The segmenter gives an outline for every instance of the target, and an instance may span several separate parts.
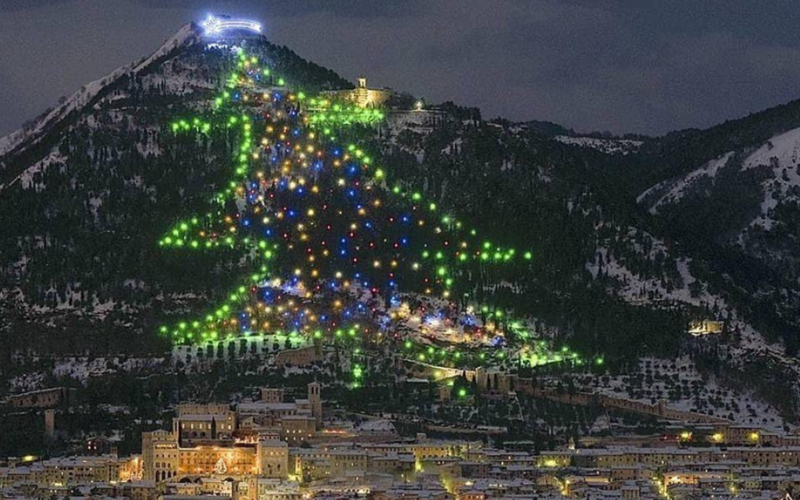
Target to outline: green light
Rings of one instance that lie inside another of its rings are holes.
[[[256,80],[252,72],[262,73],[266,76],[273,75],[269,68],[258,67],[258,58],[247,54],[240,48],[235,48],[239,69],[230,73],[220,94],[210,102],[215,105],[209,112],[210,118],[205,122],[201,116],[173,120],[169,125],[175,133],[210,133],[212,127],[226,124],[240,134],[238,144],[233,144],[231,156],[233,177],[228,179],[227,187],[215,195],[214,201],[220,204],[216,212],[203,219],[203,225],[196,216],[191,221],[179,222],[170,228],[171,234],[158,241],[159,246],[202,248],[216,248],[227,245],[231,247],[257,251],[248,258],[264,259],[253,267],[261,271],[244,276],[243,285],[218,309],[206,317],[201,328],[200,322],[180,323],[176,326],[161,326],[159,332],[166,334],[172,333],[175,342],[189,342],[196,338],[206,340],[217,337],[218,328],[220,338],[232,339],[242,335],[257,334],[263,339],[270,337],[305,341],[318,343],[330,335],[341,345],[343,337],[347,337],[346,343],[354,354],[361,353],[361,335],[368,333],[357,325],[353,329],[348,325],[334,331],[323,329],[314,330],[309,323],[283,337],[280,331],[265,331],[267,323],[253,316],[254,324],[265,325],[253,332],[239,329],[237,319],[239,308],[245,308],[252,313],[250,291],[252,284],[279,278],[267,268],[266,259],[272,259],[279,246],[243,230],[226,214],[225,204],[242,195],[242,183],[248,181],[253,165],[260,164],[258,148],[263,144],[269,148],[276,134],[284,134],[279,127],[267,128],[266,133],[274,136],[263,136],[263,120],[245,106],[234,105],[230,110],[224,107],[234,93],[242,104],[249,100],[247,94],[253,95],[256,105],[261,102],[260,91],[251,89]],[[298,118],[314,132],[320,140],[315,143],[298,141],[294,149],[304,160],[324,151],[339,135],[340,127],[359,124],[369,125],[385,118],[380,109],[362,108],[351,102],[328,101],[326,97],[308,97],[296,88],[288,88],[288,99],[309,102],[309,106],[298,107],[298,116],[280,117],[271,120],[283,127],[282,122]],[[458,246],[450,246],[450,241],[444,239],[444,248],[424,242],[419,246],[425,259],[432,257],[436,265],[425,269],[424,283],[438,288],[446,299],[454,291],[455,277],[461,274],[462,267],[450,269],[452,259],[464,263],[471,260],[490,261],[511,261],[515,255],[514,249],[494,247],[489,241],[470,240],[469,251],[466,242]],[[449,355],[453,356],[450,365],[462,365],[471,369],[481,360],[487,359],[491,363],[506,357],[507,352],[496,350],[460,352],[438,344],[422,346],[404,338],[403,344],[408,358],[423,361],[437,358],[443,366]],[[367,152],[353,143],[345,146],[351,160],[358,157],[363,167],[362,180],[367,180],[370,166],[374,169],[373,179],[375,186],[366,183],[366,189],[384,190],[380,181],[387,177],[387,172],[372,162],[380,162],[380,158],[371,158]],[[405,202],[413,210],[423,212],[426,207],[431,213],[438,209],[437,204],[425,199],[423,192],[404,191],[399,183],[390,190],[400,197],[411,198],[414,203]],[[435,217],[428,221],[419,220],[420,227],[430,223],[429,228],[439,234],[445,228],[461,230],[463,224],[451,215],[442,215],[439,228]],[[365,368],[354,363],[352,370],[354,380],[350,387],[360,387],[358,380],[365,375]],[[541,355],[547,350],[544,346],[538,351],[543,364],[557,358],[559,354]],[[404,270],[406,262],[399,255],[392,259],[392,266]],[[562,347],[563,358],[580,361],[576,354]],[[275,80],[262,79],[286,87],[286,80],[275,75]],[[263,220],[264,225],[275,224],[268,209]],[[514,341],[530,335],[527,331],[515,331]],[[530,363],[535,354],[527,353],[520,356],[522,361]],[[422,270],[422,262],[409,263],[414,271]],[[469,396],[468,389],[460,389],[457,393],[460,398]],[[312,273],[315,278],[330,269],[320,268]],[[293,134],[298,140],[308,129],[302,125],[299,134]],[[490,317],[501,318],[502,312],[489,312]],[[532,260],[532,252],[524,252],[525,260]],[[306,276],[307,269],[301,267],[298,275]],[[289,242],[285,248],[292,251],[295,245]],[[501,328],[498,320],[492,320],[495,327]],[[595,358],[596,364],[602,364],[602,358]],[[285,323],[279,321],[278,325],[288,329]],[[357,134],[341,134],[353,138]],[[379,260],[375,268],[386,267],[381,265]],[[469,234],[477,235],[473,228]],[[213,227],[223,223],[223,228]],[[259,172],[260,178],[267,172]],[[471,293],[463,293],[468,299]],[[380,206],[376,197],[375,206]],[[345,185],[351,185],[349,178]],[[306,296],[313,298],[313,292]]]

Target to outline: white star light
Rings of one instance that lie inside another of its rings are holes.
[[[207,18],[199,24],[204,28],[206,35],[218,35],[227,30],[238,29],[242,29],[258,33],[262,32],[262,24],[254,21],[222,18],[217,17],[210,13]]]

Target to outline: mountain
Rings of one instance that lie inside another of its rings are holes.
[[[791,420],[800,408],[793,331],[797,317],[797,131],[800,105],[793,103],[710,129],[681,131],[659,138],[582,135],[552,123],[484,120],[479,110],[445,102],[421,114],[390,111],[381,126],[355,128],[347,138],[379,156],[379,161],[405,185],[476,225],[489,240],[534,250],[533,265],[480,290],[500,307],[529,318],[556,341],[591,356],[604,355],[612,377],[652,376],[652,356],[681,360],[676,370],[691,370],[697,379],[710,377],[745,394],[756,390]],[[235,253],[179,255],[162,252],[157,245],[165,226],[187,214],[199,212],[224,180],[225,161],[236,151],[236,137],[218,128],[202,138],[169,134],[169,124],[178,117],[203,116],[231,68],[230,46],[204,43],[195,24],[185,26],[152,55],[87,86],[25,127],[0,141],[0,220],[9,222],[0,225],[0,356],[5,362],[22,352],[159,354],[168,346],[155,333],[161,321],[212,303],[224,296],[234,283],[241,262]],[[258,36],[250,36],[240,43],[269,62],[291,84],[313,91],[353,87],[346,79]],[[720,319],[726,324],[725,333],[696,339],[687,333],[689,320]]]
[[[187,275],[174,269],[175,261],[158,253],[159,221],[168,221],[203,204],[220,180],[225,158],[230,155],[231,139],[219,133],[200,146],[174,137],[166,128],[175,117],[203,111],[232,63],[224,47],[210,47],[201,42],[200,29],[193,24],[184,26],[149,57],[114,71],[111,75],[87,85],[57,107],[41,115],[27,127],[0,140],[0,218],[6,222],[0,226],[1,270],[0,304],[6,356],[12,349],[36,347],[57,352],[112,351],[118,348],[149,351],[164,347],[148,333],[159,316],[210,296],[225,285],[229,269],[236,263],[196,262],[211,267],[210,275]],[[311,90],[353,87],[333,72],[303,60],[286,47],[273,45],[261,37],[247,41],[253,51],[268,59],[291,82],[301,82]]]

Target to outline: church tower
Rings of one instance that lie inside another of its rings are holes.
[[[322,413],[321,392],[320,394],[321,387],[318,382],[313,382],[308,384],[308,399],[311,407],[312,415],[315,418],[317,430],[321,428],[322,420]]]

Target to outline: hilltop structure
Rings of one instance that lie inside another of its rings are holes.
[[[383,106],[395,93],[389,88],[378,89],[368,88],[366,76],[357,78],[357,86],[353,89],[325,91],[320,93],[324,96],[334,99],[338,99],[353,103],[362,108]]]

